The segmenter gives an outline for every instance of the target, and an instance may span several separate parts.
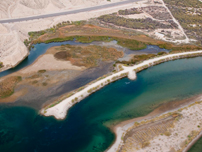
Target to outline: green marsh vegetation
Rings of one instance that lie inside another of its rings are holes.
[[[101,60],[104,61],[115,61],[119,58],[123,57],[124,53],[116,50],[117,49],[93,45],[86,46],[82,46],[62,45],[63,46],[54,47],[55,51],[56,49],[57,51],[54,55],[55,58],[61,60],[66,60],[70,61],[73,65],[82,66],[84,66],[88,68],[97,66],[99,61]]]
[[[14,93],[14,89],[17,83],[19,83],[22,79],[22,77],[20,76],[11,76],[13,77],[9,77],[4,80],[3,79],[0,83],[0,98],[5,98],[10,96]]]
[[[51,34],[57,33],[55,32],[60,28],[70,25],[72,25],[81,26],[86,24],[86,21],[81,20],[83,21],[79,21],[71,22],[71,23],[68,21],[64,21],[61,23],[57,23],[59,24],[55,25],[52,27],[45,30],[40,31],[28,32],[29,38],[30,39],[25,39],[24,42],[24,44],[28,47],[33,44],[40,43],[40,41],[34,41],[37,40],[40,36],[50,33],[48,34],[52,33]],[[72,38],[68,37],[69,38],[64,39],[66,38],[57,38],[53,39],[50,41],[46,41],[43,43],[59,42],[71,40],[73,40]]]

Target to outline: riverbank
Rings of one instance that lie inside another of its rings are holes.
[[[198,96],[193,98],[188,99],[182,104],[177,105],[174,109],[167,108],[163,111],[159,113],[159,109],[160,109],[164,106],[170,107],[168,106],[174,103],[168,103],[161,106],[146,116],[137,118],[122,122],[112,128],[116,135],[116,140],[112,146],[106,152],[113,152],[119,150],[119,151],[130,150],[135,150],[139,152],[150,150],[151,151],[163,151],[161,150],[168,151],[170,150],[175,151],[181,151],[185,152],[189,150],[192,145],[201,137],[202,132],[201,126],[200,128],[201,123],[200,119],[202,115],[201,111],[202,103],[201,104],[202,99],[202,95]],[[169,117],[174,120],[169,128],[165,121]],[[144,138],[144,142],[141,147],[141,143],[138,143],[138,138]],[[157,121],[161,122],[156,127],[152,128]],[[162,134],[162,129],[166,130]],[[156,131],[154,135],[153,129]],[[160,126],[161,123],[165,126]],[[135,135],[139,134],[138,137]],[[145,135],[140,135],[142,133]],[[130,141],[134,141],[131,143]]]
[[[120,123],[116,125],[111,127],[112,132],[114,132],[116,136],[116,139],[112,145],[105,151],[110,152],[112,152],[117,151],[120,147],[121,144],[123,144],[123,140],[122,140],[127,131],[131,129],[130,128],[134,126],[135,122],[138,123],[136,122],[140,123],[149,120],[155,119],[155,118],[172,112],[173,113],[179,109],[183,109],[183,108],[187,107],[192,104],[199,101],[202,101],[202,96],[201,94],[190,98],[179,101],[174,101],[166,103],[160,106],[156,109],[147,115],[142,117],[139,117],[121,122]],[[185,152],[188,151],[191,146],[197,141],[195,140],[191,142],[190,142],[184,150],[184,152]],[[200,138],[199,136],[201,133],[195,138],[199,139]],[[186,148],[186,151],[185,150]]]
[[[187,152],[190,148],[191,150],[191,148],[202,136],[202,132],[200,132],[187,146],[182,152]]]
[[[131,67],[125,67],[123,66],[124,69],[107,77],[102,78],[96,82],[92,84],[90,84],[85,88],[81,88],[83,89],[70,96],[64,100],[53,104],[46,108],[43,108],[40,113],[46,116],[53,116],[58,119],[64,119],[66,116],[68,109],[74,105],[76,103],[82,100],[88,96],[92,93],[98,90],[108,84],[115,81],[116,80],[126,76],[133,71],[138,72],[144,69],[157,64],[171,60],[175,60],[176,59],[189,57],[202,55],[202,51],[195,51],[191,52],[188,52],[172,54],[167,55],[148,60],[142,62],[142,63],[135,65]]]

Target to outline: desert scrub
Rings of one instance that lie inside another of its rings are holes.
[[[164,24],[157,21],[150,19],[152,18],[138,19],[130,19],[114,15],[103,15],[99,17],[98,16],[98,20],[100,20],[102,22],[109,23],[114,25],[123,27],[127,28],[136,29],[147,29],[153,30],[158,28],[169,29],[177,28],[177,24],[172,21],[171,20],[168,24]]]
[[[5,98],[10,96],[14,93],[14,89],[17,83],[18,83],[23,79],[19,76],[13,76],[8,78],[7,78],[4,80],[0,82],[0,98]]]
[[[143,143],[142,144],[142,148],[148,147],[150,144],[150,142],[148,141]]]
[[[32,84],[37,84],[38,82],[39,81],[36,80],[32,81]]]
[[[39,70],[38,73],[45,73],[47,71],[45,70]]]
[[[170,136],[172,134],[168,131],[167,130],[164,134],[167,136]]]
[[[0,62],[0,68],[4,67],[3,66],[3,62]]]
[[[47,86],[49,84],[47,82],[43,82],[42,84],[43,86]]]
[[[137,14],[144,13],[142,11],[136,8],[132,8],[130,9],[120,10],[118,11],[119,15],[124,15]]]

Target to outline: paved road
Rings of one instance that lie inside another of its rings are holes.
[[[142,0],[127,0],[125,1],[114,3],[113,3],[97,6],[81,9],[74,10],[68,11],[60,12],[49,14],[39,15],[35,16],[27,17],[12,19],[6,19],[0,20],[0,23],[6,23],[17,22],[31,20],[43,18],[53,17],[63,15],[75,14],[78,13],[92,11],[102,9],[108,8],[121,5],[127,4],[140,1]]]

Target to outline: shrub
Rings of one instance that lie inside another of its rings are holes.
[[[142,144],[142,148],[144,148],[150,145],[150,142],[148,141],[143,143]]]
[[[38,73],[45,73],[47,71],[45,70],[39,70]]]
[[[0,68],[4,67],[3,66],[3,62],[0,62]]]
[[[45,82],[42,83],[43,86],[47,86],[49,84]]]
[[[164,134],[167,136],[170,136],[172,134],[168,131],[167,130]]]

